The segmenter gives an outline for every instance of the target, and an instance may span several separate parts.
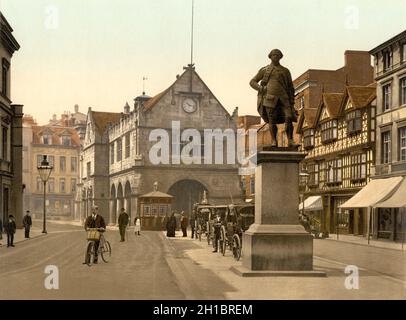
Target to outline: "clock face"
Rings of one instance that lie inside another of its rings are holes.
[[[186,98],[183,102],[183,105],[182,105],[185,112],[190,113],[191,113],[195,112],[197,108],[197,104],[196,101],[190,98]]]

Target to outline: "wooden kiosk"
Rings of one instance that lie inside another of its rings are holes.
[[[141,228],[143,230],[150,230],[161,231],[166,229],[165,222],[166,224],[166,218],[170,216],[171,212],[171,207],[173,196],[162,192],[158,191],[158,184],[156,181],[154,184],[154,191],[143,195],[139,197],[140,208]]]

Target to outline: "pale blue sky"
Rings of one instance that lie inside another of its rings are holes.
[[[167,88],[190,61],[190,36],[191,0],[0,0],[0,8],[14,29],[14,34],[21,45],[12,62],[12,101],[25,105],[25,113],[32,114],[40,123],[44,123],[55,113],[72,110],[74,104],[79,104],[84,113],[90,105],[95,110],[120,112],[126,101],[132,104],[132,99],[142,92],[142,76],[148,76],[147,94],[154,95]],[[344,50],[368,50],[406,29],[406,2],[402,0],[389,0],[385,2],[374,0],[286,0],[282,1],[264,0],[195,0],[195,56],[196,70],[230,113],[238,105],[242,114],[256,114],[256,94],[247,84],[261,66],[268,64],[267,54],[273,48],[279,48],[286,54],[281,63],[290,69],[294,78],[308,69],[338,69],[344,64]]]

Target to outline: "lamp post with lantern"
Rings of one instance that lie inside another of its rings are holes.
[[[43,183],[44,192],[43,203],[43,229],[42,233],[46,234],[47,233],[46,226],[46,184],[48,180],[53,169],[53,165],[52,167],[47,160],[47,156],[45,154],[41,163],[37,168],[38,171],[41,179]]]

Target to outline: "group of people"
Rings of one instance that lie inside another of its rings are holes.
[[[2,243],[1,243],[3,231],[7,234],[7,247],[15,247],[14,242],[14,236],[16,232],[17,228],[17,226],[15,218],[12,214],[10,214],[4,223],[4,226],[1,217],[0,220],[0,246],[2,246]],[[32,220],[30,215],[30,211],[27,211],[26,214],[23,219],[23,224],[24,228],[25,236],[26,239],[30,238],[30,231],[32,224]]]
[[[175,212],[172,212],[171,216],[167,219],[166,224],[167,237],[175,237],[175,233],[178,228],[178,226],[181,228],[183,237],[187,237],[187,228],[189,221],[188,217],[186,216],[184,211],[182,211],[180,215]],[[192,239],[193,237],[193,233],[194,233],[192,228]]]

